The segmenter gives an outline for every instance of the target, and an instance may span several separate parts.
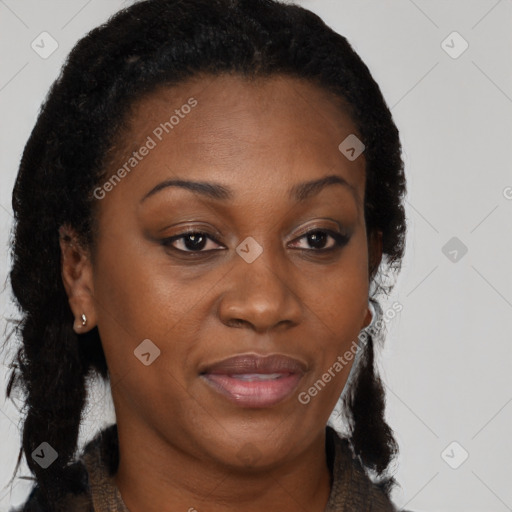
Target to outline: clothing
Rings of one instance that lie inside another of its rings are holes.
[[[114,483],[113,476],[117,470],[118,460],[117,424],[113,424],[100,432],[85,447],[80,458],[75,464],[79,467],[85,468],[84,491],[79,494],[69,494],[55,509],[59,512],[129,512],[123,501],[119,490]],[[396,512],[397,510],[383,491],[369,479],[357,459],[353,457],[347,440],[339,436],[335,430],[326,426],[326,452],[328,465],[331,473],[331,493],[324,512]],[[38,499],[38,489],[36,485],[23,507],[9,512],[48,512],[42,508]]]

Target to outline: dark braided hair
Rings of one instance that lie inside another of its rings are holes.
[[[6,397],[15,389],[23,390],[25,415],[16,473],[23,453],[48,506],[64,494],[79,492],[84,480],[77,465],[73,464],[89,380],[97,376],[108,382],[108,370],[97,328],[79,336],[72,330],[73,318],[61,277],[61,258],[58,229],[64,224],[72,226],[85,245],[94,246],[96,201],[91,192],[105,179],[107,157],[126,127],[133,102],[163,86],[171,86],[198,75],[213,76],[228,72],[249,77],[262,77],[280,74],[307,80],[334,95],[353,120],[366,147],[364,154],[366,161],[365,217],[368,237],[382,232],[383,261],[370,270],[375,295],[392,289],[379,279],[383,267],[395,273],[400,269],[405,243],[405,215],[402,202],[406,189],[398,130],[379,88],[368,69],[344,37],[334,32],[317,16],[303,8],[270,0],[145,0],[123,9],[76,44],[43,103],[35,126],[24,150],[13,194],[15,220],[10,279],[21,317],[17,330],[22,343],[13,362]],[[373,340],[370,336],[346,411],[351,427],[349,441],[365,467],[383,476],[398,448],[384,417],[384,390],[374,367]],[[30,455],[45,440],[58,452],[58,459],[47,469],[41,468]],[[386,490],[394,480],[388,477]]]

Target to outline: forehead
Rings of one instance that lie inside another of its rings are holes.
[[[293,183],[331,174],[338,174],[354,187],[362,204],[364,193],[365,171],[364,154],[352,162],[337,147],[349,136],[359,133],[347,112],[342,109],[340,100],[322,88],[302,79],[279,75],[250,80],[242,76],[225,74],[218,76],[197,76],[176,86],[162,86],[132,105],[124,132],[119,136],[110,170],[115,170],[151,139],[154,147],[137,164],[126,181],[141,192],[160,179],[175,177],[205,180],[213,176],[217,182],[231,183],[230,188],[248,191],[264,182],[281,190],[290,188]]]

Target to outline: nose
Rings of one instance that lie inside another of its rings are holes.
[[[257,332],[266,332],[273,329],[287,329],[299,324],[303,313],[300,299],[295,291],[296,287],[289,277],[293,275],[285,265],[278,266],[276,260],[269,252],[264,250],[260,256],[252,263],[248,263],[236,254],[234,267],[226,277],[228,285],[221,297],[218,312],[221,321],[226,325],[232,327],[248,327]]]

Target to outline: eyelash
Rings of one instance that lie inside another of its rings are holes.
[[[294,240],[300,240],[307,237],[312,234],[323,233],[334,239],[334,246],[324,249],[303,249],[299,248],[299,250],[318,253],[329,253],[340,249],[347,244],[350,238],[348,235],[330,230],[326,229],[320,229],[316,228],[303,234]],[[219,245],[222,245],[206,232],[195,230],[190,230],[162,240],[161,243],[164,247],[171,249],[180,253],[184,253],[188,255],[187,257],[193,257],[197,255],[207,254],[220,249],[206,250],[208,251],[201,250],[197,251],[177,249],[178,248],[172,246],[172,243],[177,240],[183,239],[191,235],[197,235],[204,236]]]

